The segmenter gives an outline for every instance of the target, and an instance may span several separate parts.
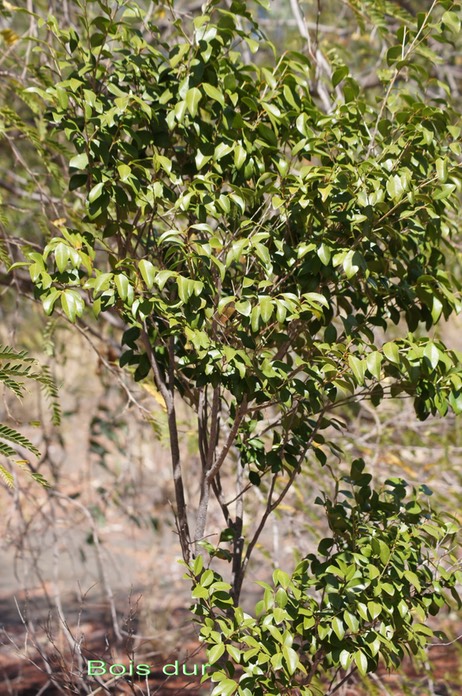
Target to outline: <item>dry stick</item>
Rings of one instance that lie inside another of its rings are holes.
[[[64,614],[59,586],[59,565],[60,555],[58,547],[58,543],[57,524],[55,507],[50,504],[50,511],[52,522],[53,544],[53,593],[56,607],[61,626],[70,648],[72,656],[77,658],[79,674],[83,673],[83,659],[81,647],[82,638],[76,640],[69,627]],[[86,689],[85,681],[79,678],[81,685],[88,693],[90,689]]]
[[[101,580],[109,605],[114,633],[118,642],[122,642],[122,636],[118,621],[114,598],[111,585],[107,577],[106,568],[102,554],[98,533],[94,518],[89,510],[81,503],[77,500],[54,490],[48,492],[50,496],[55,497],[79,508],[89,521],[96,553],[96,559]]]
[[[148,358],[154,374],[155,383],[163,398],[167,412],[172,468],[176,505],[177,525],[183,558],[187,564],[190,559],[190,537],[183,482],[180,451],[174,399],[174,386],[173,339],[169,340],[168,352],[169,356],[169,382],[168,387],[162,376],[147,332],[146,323],[140,336],[146,349]]]
[[[27,656],[28,650],[25,648],[24,657],[42,673],[46,672],[50,680],[59,692],[65,694],[65,692],[54,675],[44,648],[36,637],[35,627],[31,620],[23,615],[19,607],[19,606],[15,596],[14,600],[19,617],[25,628],[26,632],[26,641],[25,646],[27,647],[29,635],[30,634],[33,645],[42,659],[44,666],[44,670],[30,657]],[[13,640],[9,638],[10,642],[15,644]]]

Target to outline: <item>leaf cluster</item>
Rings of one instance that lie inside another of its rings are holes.
[[[403,479],[388,479],[379,490],[374,489],[362,460],[354,460],[349,476],[342,477],[334,499],[324,496],[316,501],[324,506],[332,534],[321,541],[315,554],[310,554],[298,564],[291,576],[278,568],[273,574],[273,584],[259,583],[264,589],[263,598],[255,605],[255,617],[232,605],[229,585],[214,571],[203,568],[202,556],[196,559],[188,574],[194,583],[195,612],[200,618],[202,640],[207,647],[215,696],[231,694],[270,694],[291,693],[295,687],[308,696],[320,696],[331,692],[346,674],[358,670],[361,675],[376,671],[380,661],[388,668],[398,668],[406,654],[423,659],[428,642],[436,635],[428,625],[428,617],[437,613],[444,606],[462,606],[456,587],[462,578],[461,572],[454,569],[452,551],[458,524],[436,513],[428,504],[429,488],[409,491]]]

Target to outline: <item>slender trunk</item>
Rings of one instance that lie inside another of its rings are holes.
[[[211,470],[215,460],[218,439],[220,404],[220,387],[215,387],[213,391],[211,415],[210,435],[208,439],[208,446],[206,456],[205,468],[201,473],[201,491],[194,538],[195,548],[195,553],[198,554],[198,542],[203,538],[205,531],[210,494],[210,487],[211,483],[208,477],[208,472]],[[202,432],[201,437],[202,441],[206,440],[206,432]],[[206,419],[201,425],[206,429],[207,425]]]
[[[169,356],[168,375],[168,385],[163,378],[152,347],[149,338],[146,325],[142,334],[142,338],[154,375],[155,383],[163,398],[167,412],[173,478],[175,495],[177,527],[183,558],[187,564],[190,560],[190,536],[183,482],[178,432],[174,396],[174,356],[172,339],[169,340],[168,351]]]

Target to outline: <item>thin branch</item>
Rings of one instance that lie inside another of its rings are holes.
[[[265,510],[255,533],[247,548],[245,556],[241,566],[236,585],[234,590],[236,603],[238,601],[245,573],[252,553],[271,513],[279,506],[292,486],[296,477],[300,471],[302,464],[307,452],[310,447],[323,419],[325,410],[324,408],[319,414],[316,424],[312,432],[306,445],[300,454],[296,465],[293,469],[286,484],[275,501],[272,500],[278,473],[274,474],[270,487]]]
[[[228,435],[227,439],[213,465],[208,472],[206,477],[208,482],[212,480],[220,469],[229,451],[235,440],[238,430],[246,411],[248,400],[246,395],[238,407],[233,425]]]
[[[369,145],[366,155],[367,159],[373,151],[375,146],[375,140],[377,136],[379,125],[385,110],[393,88],[397,80],[402,68],[396,68],[390,82],[379,111]],[[433,0],[432,4],[427,13],[416,35],[405,53],[403,52],[402,62],[406,61],[416,45],[423,40],[422,33],[428,23],[431,14],[438,1],[439,0]]]
[[[345,676],[333,689],[328,691],[325,696],[330,696],[340,689],[347,680],[357,671],[357,667],[355,667],[349,671]]]

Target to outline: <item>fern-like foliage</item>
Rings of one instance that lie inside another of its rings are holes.
[[[51,371],[48,365],[42,365],[40,373],[33,376],[41,385],[43,391],[50,405],[52,413],[52,422],[55,426],[59,426],[61,423],[61,411],[58,396],[58,387]]]
[[[12,261],[7,248],[5,242],[0,234],[0,265],[3,265],[6,269],[10,267]],[[3,222],[2,205],[2,200],[0,195],[0,232],[1,234],[1,226]]]
[[[33,370],[37,362],[24,351],[18,351],[8,346],[0,346],[0,383],[15,394],[19,398],[23,397],[26,380],[33,381],[41,385],[51,405],[53,423],[57,426],[60,422],[60,411],[57,387],[50,370],[47,365],[37,372]],[[17,446],[30,452],[36,457],[40,457],[40,452],[28,438],[15,429],[0,423],[0,454],[9,459],[16,458],[16,464],[22,466],[28,463],[18,457]],[[13,486],[13,478],[10,472],[0,463],[0,476],[9,486]],[[32,472],[32,476],[35,480],[43,485],[49,485],[40,473]]]

